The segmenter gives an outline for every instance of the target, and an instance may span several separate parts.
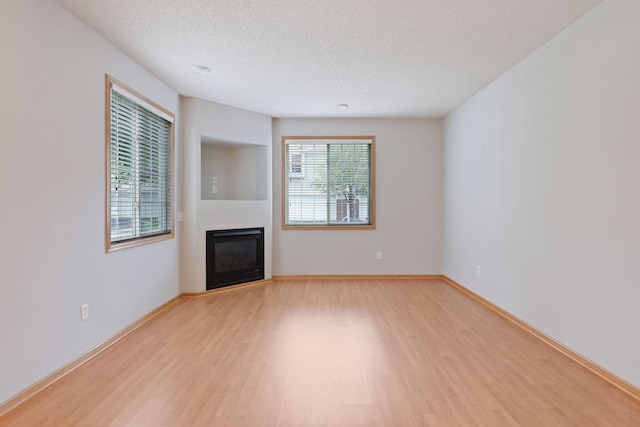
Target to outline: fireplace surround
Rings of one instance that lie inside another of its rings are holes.
[[[221,230],[210,230],[206,232],[206,290],[264,279],[264,227],[259,228],[252,228]]]

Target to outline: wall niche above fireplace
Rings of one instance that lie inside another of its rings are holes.
[[[244,228],[246,229],[212,230],[206,232],[206,290],[264,279],[264,228]]]
[[[202,137],[201,142],[201,200],[267,200],[268,192],[267,166],[268,164],[267,147],[262,145],[225,142]]]

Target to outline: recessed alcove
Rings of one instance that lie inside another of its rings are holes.
[[[251,144],[222,141],[206,137],[201,137],[201,200],[268,200],[268,153],[267,146]]]

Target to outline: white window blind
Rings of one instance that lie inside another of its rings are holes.
[[[173,117],[147,101],[139,102],[139,95],[132,93],[128,95],[126,89],[119,85],[110,85],[108,153],[108,209],[107,214],[108,242],[107,249],[130,243],[137,243],[145,239],[173,234],[172,217],[172,173]]]
[[[311,137],[304,139],[298,137],[292,138],[284,137],[283,142],[285,164],[283,165],[284,177],[284,225],[291,227],[325,226],[346,227],[373,227],[374,197],[373,179],[374,137],[339,137],[325,138]]]

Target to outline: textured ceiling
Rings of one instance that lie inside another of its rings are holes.
[[[56,0],[62,5],[181,94],[217,102],[279,117],[443,117],[600,2],[591,0],[292,0]],[[188,70],[191,64],[203,64],[213,71],[207,75],[196,75]],[[337,110],[336,104],[349,103],[349,110]]]

